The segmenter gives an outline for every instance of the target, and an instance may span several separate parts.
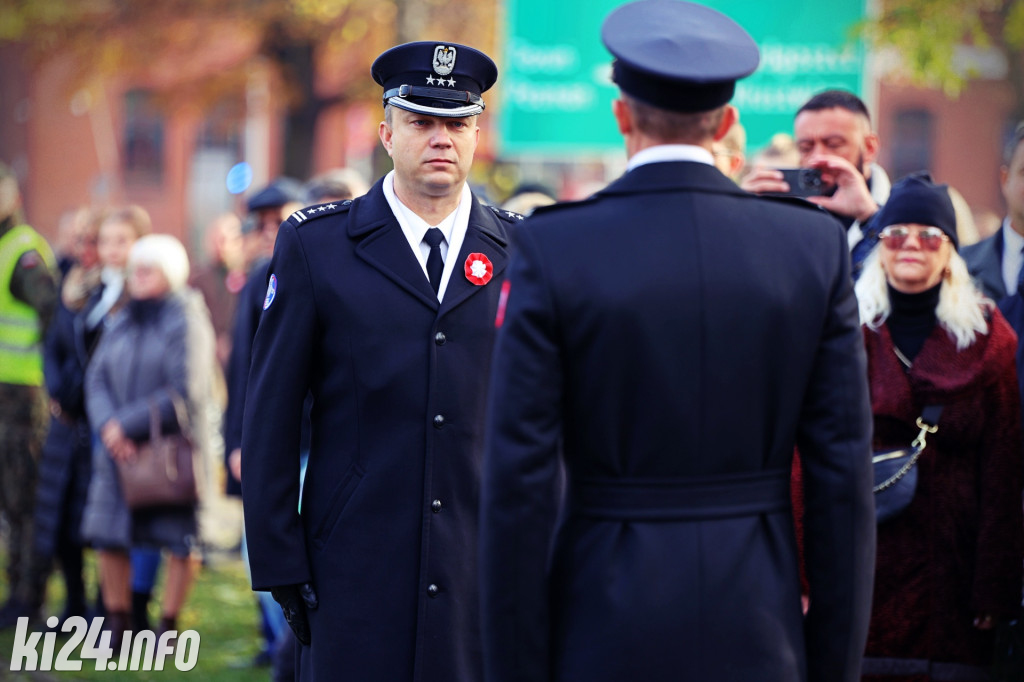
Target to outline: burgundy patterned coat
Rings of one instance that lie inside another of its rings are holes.
[[[913,659],[986,666],[992,661],[992,634],[972,627],[977,614],[1010,615],[1020,603],[1024,544],[1021,498],[1024,469],[1018,388],[1015,373],[1016,335],[996,309],[990,319],[991,332],[960,353],[946,331],[937,324],[908,372],[897,359],[887,326],[875,331],[865,328],[876,450],[909,445],[919,430],[914,425],[925,404],[943,404],[938,433],[928,438],[928,446],[920,460],[918,488],[911,506],[903,514],[879,526],[873,607],[867,657]],[[929,680],[927,674],[902,678],[865,676],[864,680]]]

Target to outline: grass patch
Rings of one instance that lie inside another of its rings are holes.
[[[47,680],[101,680],[122,679],[149,681],[201,680],[215,682],[238,682],[270,679],[269,669],[250,668],[249,663],[261,648],[258,611],[254,594],[250,590],[244,567],[237,555],[214,554],[206,566],[199,570],[195,584],[178,619],[178,631],[194,630],[202,637],[196,668],[187,672],[176,671],[172,659],[166,659],[164,671],[114,672],[94,670],[94,660],[83,660],[83,670],[78,672],[14,673],[9,670],[15,635],[14,628],[0,632],[0,681],[41,682]],[[50,577],[45,615],[59,615],[63,606],[63,584],[58,573]],[[86,584],[91,594],[96,584],[95,558],[92,552],[87,552],[86,567]],[[155,627],[159,616],[159,593],[152,602],[150,615]],[[0,594],[6,595],[8,591],[5,572],[0,570]],[[59,633],[54,650],[56,654],[67,640],[68,634]],[[0,566],[6,566],[6,555],[0,549]],[[78,660],[79,647],[71,658]],[[42,654],[42,643],[36,649]],[[157,593],[161,583],[158,579]]]

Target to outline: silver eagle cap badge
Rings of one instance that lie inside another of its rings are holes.
[[[434,72],[442,76],[447,76],[453,71],[456,59],[456,48],[451,46],[437,45],[435,48],[433,58],[433,68]]]

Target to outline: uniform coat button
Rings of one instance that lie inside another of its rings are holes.
[[[433,417],[433,425],[437,428],[441,428],[445,423],[445,419],[443,415],[439,414]]]
[[[435,335],[434,339],[436,344],[440,346],[445,344],[446,340],[446,335],[442,332],[438,331]]]
[[[431,505],[431,508],[434,513],[439,513],[442,509],[442,502],[438,499],[434,499]]]
[[[427,589],[428,596],[432,598],[438,597],[439,592],[439,587],[435,584],[430,584]]]

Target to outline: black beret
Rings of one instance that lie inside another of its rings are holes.
[[[750,35],[732,19],[709,7],[679,0],[640,0],[619,7],[610,13],[603,23],[601,33],[602,41],[614,57],[613,80],[623,92],[641,101],[662,109],[683,112],[710,111],[727,103],[733,96],[736,81],[753,73],[759,64],[759,50]]]
[[[892,225],[907,224],[917,224],[938,227],[949,237],[954,247],[958,249],[955,212],[947,185],[934,184],[929,174],[923,171],[908,175],[893,185],[888,199],[872,221],[879,230]]]
[[[443,117],[462,117],[480,114],[485,107],[481,94],[490,88],[497,80],[497,67],[487,55],[473,48],[453,43],[431,42],[413,42],[394,47],[381,54],[371,66],[371,74],[374,80],[383,87],[383,103],[414,112]]]

